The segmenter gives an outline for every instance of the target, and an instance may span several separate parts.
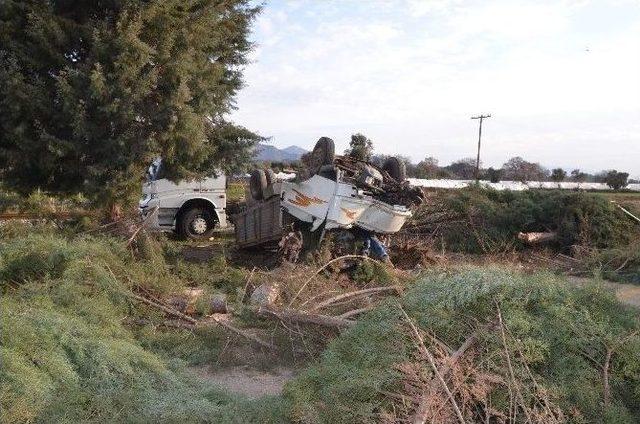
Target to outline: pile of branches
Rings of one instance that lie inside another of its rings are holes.
[[[257,310],[257,315],[264,318],[276,320],[286,324],[298,324],[318,326],[337,329],[344,329],[352,327],[356,323],[355,318],[361,314],[374,308],[380,300],[390,296],[396,296],[400,294],[402,289],[397,285],[379,285],[346,289],[337,285],[325,285],[321,276],[338,264],[349,263],[360,264],[364,261],[373,263],[373,266],[384,267],[387,266],[367,256],[355,255],[343,255],[329,261],[315,271],[308,278],[300,279],[291,278],[293,282],[286,291],[279,292],[277,300],[270,304],[261,305]]]
[[[500,307],[496,302],[496,316],[494,320],[480,326],[467,337],[456,351],[439,341],[436,335],[421,330],[402,308],[398,306],[407,327],[405,332],[413,341],[415,348],[409,361],[395,365],[402,378],[401,390],[397,393],[388,393],[389,397],[403,400],[398,406],[381,414],[382,422],[409,422],[416,423],[439,422],[456,422],[463,424],[470,418],[475,422],[500,422],[559,423],[565,421],[564,413],[547,392],[538,382],[502,319]],[[497,336],[503,347],[503,352],[499,352],[488,361],[483,355],[483,347],[480,340],[482,331],[485,337]],[[508,392],[508,406],[506,410],[491,404],[491,393],[498,388],[506,388]],[[515,347],[516,354],[510,351]]]
[[[391,298],[365,316],[348,332],[343,334],[328,347],[319,363],[304,373],[287,388],[286,395],[292,402],[294,418],[302,422],[424,422],[463,423],[473,422],[522,423],[593,422],[606,417],[611,422],[636,422],[640,417],[640,358],[637,354],[640,344],[640,324],[637,313],[620,305],[613,296],[595,287],[573,288],[547,274],[525,275],[502,269],[473,268],[453,275],[429,275],[399,299]]]
[[[326,335],[336,334],[355,325],[358,316],[373,309],[382,299],[401,294],[401,287],[397,285],[378,286],[337,290],[337,286],[332,290],[326,287],[318,293],[317,280],[322,280],[321,275],[333,266],[346,261],[359,260],[370,261],[381,267],[386,266],[366,256],[354,255],[346,255],[331,260],[307,277],[309,273],[305,268],[304,280],[292,270],[284,266],[280,274],[269,275],[270,281],[257,285],[252,281],[256,272],[255,268],[248,276],[243,294],[240,298],[244,304],[242,308],[259,318],[277,322],[289,333],[290,339],[293,334],[310,337],[317,332],[307,331],[310,326]],[[127,293],[128,297],[159,311],[166,318],[162,321],[153,323],[147,320],[131,319],[130,323],[138,325],[155,325],[192,331],[199,328],[219,327],[232,336],[243,338],[256,347],[273,352],[281,351],[283,347],[271,339],[267,338],[254,328],[247,328],[234,323],[238,310],[234,311],[234,307],[216,298],[204,298],[205,293],[194,293],[193,289],[185,294],[166,299],[140,287],[136,287],[132,293]],[[203,315],[188,306],[194,303],[207,302],[207,313]],[[278,277],[287,278],[293,281],[291,287],[284,288],[275,281]]]
[[[601,195],[591,193],[531,190],[519,192],[499,191],[476,187],[438,192],[414,212],[412,219],[404,227],[401,233],[416,238],[436,241],[448,250],[475,253],[499,253],[521,249],[528,244],[526,237],[518,237],[519,233],[529,234],[554,235],[546,239],[546,245],[558,250],[568,252],[575,245],[599,249],[619,247],[628,244],[635,234],[640,234],[640,226]]]
[[[581,246],[574,246],[570,255],[559,253],[552,256],[534,254],[533,258],[552,268],[569,275],[584,276],[590,276],[596,274],[607,280],[640,284],[640,236],[625,246],[606,249],[598,249]]]

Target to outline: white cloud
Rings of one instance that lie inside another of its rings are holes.
[[[427,155],[439,157],[443,163],[473,153],[476,124],[468,119],[471,114],[487,111],[495,115],[488,123],[486,162],[497,165],[516,153],[551,165],[562,157],[572,166],[588,169],[619,167],[640,174],[640,24],[618,27],[618,22],[603,22],[601,33],[578,28],[585,22],[599,19],[597,7],[585,2],[508,2],[474,3],[451,0],[439,2],[311,2],[270,9],[269,4],[256,25],[256,62],[246,69],[247,88],[241,92],[235,119],[266,135],[273,135],[276,144],[311,146],[320,135],[329,135],[345,145],[350,132],[361,131],[373,138],[379,152],[407,154],[417,160]],[[630,17],[640,17],[640,7],[624,5]],[[627,154],[613,154],[607,145]]]

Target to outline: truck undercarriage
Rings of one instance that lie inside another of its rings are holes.
[[[278,247],[288,259],[297,259],[296,250],[311,250],[317,247],[327,232],[348,232],[354,239],[393,234],[398,231],[411,215],[411,208],[421,203],[423,199],[421,190],[409,186],[405,179],[403,164],[397,158],[390,158],[381,169],[370,163],[345,156],[335,156],[333,141],[324,137],[319,140],[310,156],[306,170],[292,182],[275,182],[272,171],[256,170],[252,173],[250,184],[250,197],[240,211],[232,216],[237,244],[241,247],[264,246]]]

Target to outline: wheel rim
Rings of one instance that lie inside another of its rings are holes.
[[[208,227],[207,221],[201,216],[197,216],[191,223],[191,228],[193,232],[194,233],[200,235],[206,232]]]

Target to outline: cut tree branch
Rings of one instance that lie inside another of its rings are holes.
[[[389,292],[393,291],[399,294],[399,288],[395,286],[387,286],[385,287],[377,287],[355,291],[341,294],[330,298],[324,301],[319,303],[312,308],[311,307],[311,311],[316,311],[323,308],[345,299],[358,296],[367,294],[385,292]]]
[[[128,296],[155,308],[159,309],[168,314],[179,318],[192,324],[194,328],[199,327],[205,327],[211,324],[211,322],[205,321],[200,321],[173,309],[160,304],[144,297],[129,292]],[[215,315],[212,315],[207,317],[210,321],[250,340],[268,349],[277,350],[276,346],[263,340],[256,336],[238,328],[229,323],[225,320]]]
[[[307,280],[302,284],[300,288],[290,301],[288,306],[290,307],[304,289],[316,276],[330,265],[340,260],[347,259],[363,259],[382,264],[382,263],[374,259],[367,256],[361,255],[344,255],[337,258],[331,260],[321,267]]]
[[[278,310],[264,306],[261,306],[257,312],[258,316],[288,322],[293,322],[318,325],[327,327],[346,328],[353,326],[357,322],[343,318],[298,311],[290,308]]]

